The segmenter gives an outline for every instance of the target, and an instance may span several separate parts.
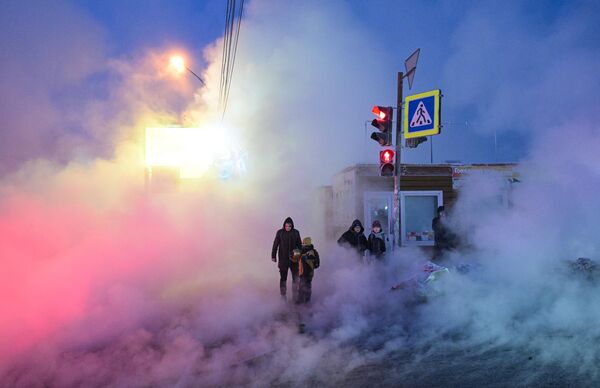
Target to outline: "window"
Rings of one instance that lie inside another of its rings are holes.
[[[437,207],[443,205],[443,195],[442,191],[403,191],[401,194],[401,215],[402,219],[401,226],[401,241],[403,246],[434,246],[434,234],[432,228],[432,221],[437,213]]]

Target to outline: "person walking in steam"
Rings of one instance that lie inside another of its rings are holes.
[[[342,235],[338,240],[337,243],[341,246],[352,248],[356,250],[360,257],[362,257],[367,248],[368,243],[366,238],[363,233],[364,232],[364,228],[360,220],[356,219],[352,223],[349,229],[345,232]]]
[[[292,275],[292,297],[295,302],[297,297],[298,283],[298,260],[300,255],[300,251],[302,247],[302,242],[299,231],[294,228],[294,224],[292,218],[288,216],[283,223],[283,228],[277,231],[275,237],[273,244],[271,257],[273,262],[278,262],[278,266],[280,274],[280,295],[285,301],[287,293],[287,282],[288,270]],[[296,249],[296,255],[293,254]],[[278,260],[276,256],[278,254]]]
[[[318,252],[313,246],[311,237],[305,237],[302,242],[302,247],[301,258],[299,262],[299,279],[300,277],[299,290],[297,304],[305,304],[310,302],[312,293],[312,282],[314,275],[314,270],[320,266],[320,258]]]
[[[372,225],[372,230],[368,238],[368,248],[370,256],[371,256],[379,260],[383,260],[386,250],[386,238],[385,234],[382,230],[380,221],[375,220]]]
[[[457,248],[458,237],[452,232],[447,223],[447,217],[444,206],[439,206],[437,210],[437,216],[432,221],[432,229],[434,233],[434,246],[435,244],[433,260],[440,260],[445,252]]]

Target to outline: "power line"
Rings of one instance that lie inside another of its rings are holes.
[[[229,23],[230,11],[231,0],[228,0],[226,12],[225,29],[223,45],[222,56],[222,62],[220,79],[219,94],[219,101],[221,104],[222,98],[222,93],[225,73],[224,68],[225,70],[225,58],[226,48],[228,37],[228,27]]]
[[[244,0],[241,0],[238,8],[235,0],[228,0],[226,12],[226,19],[223,43],[222,58],[221,75],[219,95],[219,102],[222,109],[222,119],[226,111],[233,72],[237,50],[237,45],[239,38],[240,27],[243,11]],[[235,36],[234,33],[234,25],[235,27]]]
[[[232,51],[232,41],[233,29],[235,21],[235,16],[236,0],[232,0],[232,6],[230,9],[231,14],[229,27],[228,32],[228,38],[229,36],[227,47],[225,78],[224,87],[222,95],[223,99],[222,104],[224,107],[226,92],[229,86],[230,81],[229,76],[230,78],[230,62]]]
[[[225,93],[225,101],[223,109],[223,117],[226,111],[229,97],[229,93],[235,64],[240,28],[243,11],[244,0],[241,0],[241,2],[238,14],[236,30],[236,34],[235,41],[233,49],[233,56],[231,60],[231,66],[229,72],[229,81]]]

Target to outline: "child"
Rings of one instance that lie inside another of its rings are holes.
[[[312,241],[310,237],[305,237],[302,242],[302,254],[299,263],[299,276],[300,280],[298,300],[296,302],[297,304],[301,304],[310,302],[312,289],[312,281],[314,274],[314,270],[319,267],[320,263],[319,254],[312,244]]]
[[[383,259],[384,255],[386,251],[385,241],[386,239],[385,235],[382,231],[381,224],[378,220],[375,220],[372,225],[372,231],[369,236],[368,241],[368,247],[371,256],[373,256],[377,259]]]

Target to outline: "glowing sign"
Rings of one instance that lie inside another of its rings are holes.
[[[180,178],[199,178],[206,172],[214,160],[219,149],[222,143],[218,132],[201,128],[182,128],[174,127],[172,128],[146,128],[146,165],[149,167],[171,167],[180,169]]]

